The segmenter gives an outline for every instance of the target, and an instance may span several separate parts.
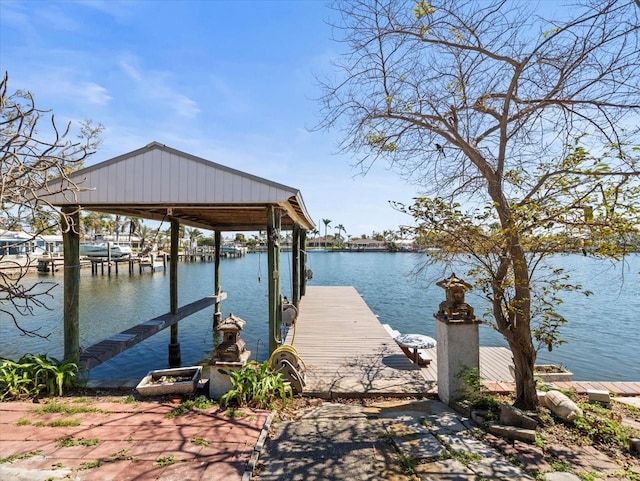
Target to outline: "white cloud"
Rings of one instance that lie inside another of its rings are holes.
[[[196,101],[181,93],[172,85],[173,81],[173,75],[168,72],[152,70],[145,71],[138,66],[138,59],[133,55],[128,54],[122,57],[119,64],[128,77],[136,83],[139,95],[156,103],[163,103],[177,115],[184,118],[195,118],[201,111]]]
[[[49,70],[44,73],[40,72],[32,74],[28,74],[18,80],[17,85],[26,90],[33,92],[36,96],[36,100],[40,97],[49,97],[54,98],[58,101],[63,100],[69,104],[104,106],[111,100],[108,90],[103,86],[91,81],[77,79],[82,73],[67,69],[62,69],[58,70]]]
[[[129,77],[133,80],[138,83],[142,82],[142,76],[136,67],[132,64],[136,60],[133,58],[128,56],[120,60],[119,65]]]
[[[192,118],[196,116],[200,111],[196,102],[185,96],[180,94],[175,94],[174,99],[174,107],[176,111],[179,115],[183,117]]]
[[[100,105],[106,105],[111,98],[108,94],[107,89],[93,82],[81,82],[74,85],[72,84],[69,86],[74,89],[77,95],[82,99],[91,104]]]

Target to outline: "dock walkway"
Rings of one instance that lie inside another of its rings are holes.
[[[326,398],[382,396],[417,396],[433,390],[435,383],[426,379],[420,368],[411,362],[387,332],[356,290],[350,286],[307,286],[306,294],[301,301],[300,312],[295,329],[291,329],[284,343],[295,347],[307,368],[307,384],[304,394]]]
[[[382,396],[437,396],[437,357],[436,348],[426,350],[426,355],[432,359],[429,365],[419,368],[409,360],[356,290],[350,286],[307,286],[307,292],[301,301],[300,312],[295,329],[289,332],[284,343],[295,347],[307,368],[307,383],[305,395],[326,398]],[[515,382],[509,368],[512,363],[512,352],[504,347],[480,347],[480,375],[485,389],[497,393],[508,393],[515,391]],[[549,383],[552,387],[584,393],[592,389],[603,389],[619,396],[640,396],[640,382],[573,381]]]

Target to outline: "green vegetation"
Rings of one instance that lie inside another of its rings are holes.
[[[403,454],[399,453],[398,457],[399,463],[403,473],[411,475],[411,474],[415,474],[415,468],[417,461],[413,456]]]
[[[35,410],[35,413],[40,414],[58,414],[69,415],[85,413],[105,413],[106,411],[98,409],[93,407],[87,406],[81,406],[69,405],[56,402],[52,401],[47,403],[42,407]]]
[[[622,425],[619,418],[609,409],[596,404],[584,403],[578,403],[584,414],[574,420],[574,425],[578,429],[580,434],[586,437],[591,443],[614,444],[626,450],[629,445],[629,440],[633,435],[633,430],[629,427]]]
[[[97,460],[93,461],[89,461],[81,464],[76,470],[86,470],[96,468],[102,466],[103,464],[116,462],[119,461],[128,461],[135,460],[136,457],[128,454],[129,450],[128,448],[117,452],[106,458],[101,458]]]
[[[81,425],[80,421],[76,419],[58,419],[60,420],[55,420],[48,423],[45,423],[44,426],[51,427],[76,427]]]
[[[21,399],[37,397],[45,392],[50,396],[56,395],[61,396],[66,389],[78,386],[76,379],[78,374],[78,367],[76,363],[69,360],[60,360],[43,355],[25,354],[18,362],[7,359],[0,359],[0,401],[10,399]]]
[[[83,437],[77,438],[73,436],[64,437],[56,438],[56,445],[59,447],[87,446],[92,446],[96,445],[100,443],[100,439],[96,438],[87,439]]]
[[[450,449],[449,451],[452,458],[458,461],[462,464],[466,466],[470,464],[479,462],[483,459],[481,455],[477,453],[473,452],[453,449]]]
[[[42,450],[39,449],[31,451],[21,454],[16,454],[8,456],[9,457],[0,458],[0,464],[13,462],[19,460],[27,459],[41,454]]]
[[[554,471],[561,472],[573,472],[573,471],[570,465],[565,461],[561,460],[557,458],[551,458],[546,460],[548,461],[548,462]]]
[[[209,446],[210,443],[211,442],[201,437],[195,436],[197,437],[192,438],[191,442],[196,445],[198,446],[205,447]]]
[[[175,458],[172,454],[168,456],[159,456],[153,464],[153,466],[159,467],[163,467],[171,465],[175,463]]]
[[[246,413],[241,410],[237,409],[234,407],[230,407],[225,413],[226,416],[230,418],[242,418],[246,416]]]
[[[220,398],[220,406],[228,406],[230,402],[234,401],[241,407],[245,406],[268,409],[272,408],[275,400],[279,398],[286,407],[287,399],[293,397],[293,391],[290,385],[286,383],[282,374],[274,372],[270,369],[268,361],[261,363],[251,362],[238,370],[227,372],[233,387]]]
[[[462,382],[462,401],[468,403],[470,408],[485,411],[485,419],[498,419],[500,412],[500,407],[502,403],[494,397],[483,392],[482,387],[481,379],[478,368],[469,368],[467,367],[459,372],[455,377]]]
[[[166,417],[171,419],[191,411],[195,408],[196,409],[206,409],[210,407],[215,405],[215,402],[209,399],[204,396],[199,396],[194,399],[190,399],[185,401],[165,415]]]
[[[581,472],[576,475],[583,481],[595,481],[600,478],[602,478],[605,476],[603,475],[597,471],[591,471],[587,472]]]

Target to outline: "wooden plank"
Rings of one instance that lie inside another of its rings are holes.
[[[425,395],[434,393],[433,386],[422,374],[422,370],[407,358],[354,288],[349,286],[308,286],[300,304],[300,312],[295,328],[290,331],[285,343],[296,348],[307,367],[307,384],[304,393],[327,398],[344,397]]]

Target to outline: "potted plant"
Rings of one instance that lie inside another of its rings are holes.
[[[175,394],[194,394],[201,376],[202,366],[194,366],[189,367],[168,369],[151,371],[141,380],[136,389],[140,394],[145,396]]]
[[[573,380],[573,373],[561,365],[546,364],[542,365],[534,365],[534,376],[541,379],[544,382],[567,382]]]

